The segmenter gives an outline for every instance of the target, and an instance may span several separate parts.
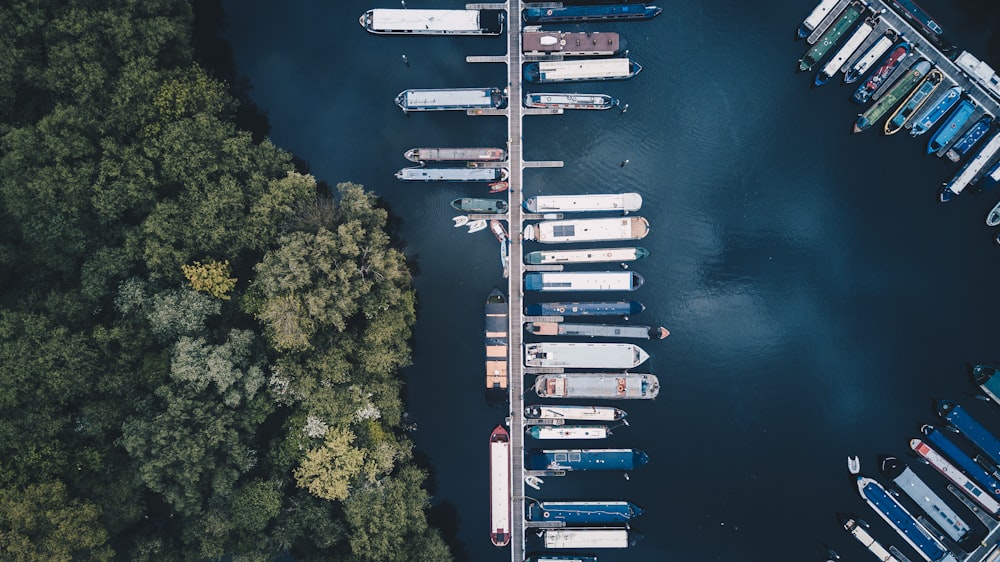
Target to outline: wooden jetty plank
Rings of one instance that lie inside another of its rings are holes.
[[[524,266],[525,271],[533,272],[544,271],[563,271],[564,269],[563,264],[529,264]]]
[[[471,55],[466,57],[466,63],[506,63],[507,60],[506,56],[500,55]]]
[[[525,168],[560,168],[564,166],[564,162],[560,160],[548,160],[544,161],[526,161],[523,163]]]

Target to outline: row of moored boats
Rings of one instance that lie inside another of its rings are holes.
[[[649,354],[638,345],[604,340],[662,339],[669,334],[663,327],[577,322],[563,324],[561,316],[629,316],[645,308],[634,300],[599,302],[546,302],[527,305],[527,313],[537,316],[525,326],[528,337],[546,341],[524,343],[525,368],[543,371],[532,384],[537,396],[549,400],[653,399],[659,392],[659,382],[653,374],[629,372],[648,360]],[[638,4],[528,7],[522,13],[523,80],[528,83],[549,84],[631,79],[643,68],[629,57],[617,32],[544,31],[541,25],[649,19],[662,12],[657,6]],[[525,211],[544,218],[524,231],[522,239],[546,244],[595,243],[640,240],[650,231],[645,218],[625,216],[640,209],[643,200],[638,193],[530,197],[523,204]],[[524,255],[527,266],[543,270],[525,273],[524,290],[544,292],[636,291],[643,283],[642,275],[628,270],[627,264],[650,255],[646,248],[621,246],[541,250]],[[638,537],[627,524],[643,510],[628,501],[529,500],[523,516],[527,521],[547,522],[541,532],[545,549],[625,548]],[[413,148],[403,156],[418,165],[400,170],[396,177],[404,181],[489,183],[491,194],[508,189],[508,154],[500,148]],[[372,33],[392,34],[497,36],[503,32],[504,11],[485,9],[453,10],[373,9],[361,16],[360,24]],[[627,425],[625,411],[611,406],[551,403],[526,406],[526,436],[533,440],[598,440],[608,438],[613,428]],[[647,463],[649,457],[639,449],[595,448],[531,448],[524,453],[526,484],[539,488],[543,476],[588,470],[632,470]],[[505,88],[406,89],[395,98],[403,112],[458,110],[477,115],[505,108],[508,101]],[[490,432],[491,541],[499,547],[509,544],[511,524],[510,434],[502,424]],[[498,288],[486,298],[484,340],[487,389],[504,392],[508,389],[509,334],[508,301]],[[508,200],[465,196],[452,201],[450,206],[463,213],[452,220],[474,232],[489,227],[499,240],[506,275],[509,240],[502,221],[509,215]],[[597,93],[531,92],[523,100],[525,108],[558,110],[577,109],[606,110],[620,105],[611,95]],[[596,562],[596,555],[568,555],[545,552],[527,558],[534,562],[574,561]],[[566,265],[613,263],[621,267],[613,271],[556,271]],[[586,213],[586,218],[561,219],[575,213]]]
[[[841,72],[845,84],[859,83],[850,99],[861,105],[871,104],[857,118],[853,132],[868,130],[884,118],[883,132],[889,136],[905,129],[915,138],[929,133],[926,151],[954,162],[968,158],[956,174],[940,189],[940,200],[947,201],[978,182],[993,184],[1000,182],[1000,131],[995,126],[995,111],[1000,101],[1000,77],[986,64],[966,51],[949,58],[935,48],[948,51],[953,48],[942,40],[942,27],[912,0],[888,0],[884,2],[922,35],[908,38],[906,32],[892,27],[883,12],[859,0],[821,0],[800,26],[799,37],[807,37],[812,45],[799,62],[799,71],[816,71],[814,85],[821,86]],[[1000,206],[999,202],[987,215],[987,225],[1000,226]]]
[[[940,399],[934,404],[942,425],[923,424],[920,429],[920,436],[909,440],[910,453],[920,463],[912,467],[896,456],[883,456],[878,460],[883,481],[860,473],[860,460],[849,456],[848,465],[862,499],[923,560],[930,562],[956,562],[969,559],[984,560],[997,555],[996,540],[985,540],[1000,520],[1000,440],[958,403]],[[893,545],[885,546],[876,539],[869,524],[851,513],[838,516],[843,527],[881,561],[900,562],[912,559]],[[993,366],[978,365],[973,368],[973,377],[988,400],[1000,404],[1000,370]],[[936,490],[943,483],[952,500],[946,502]],[[931,481],[919,475],[921,471],[928,473],[936,472],[941,476]],[[957,510],[952,507],[960,503],[965,507]],[[983,548],[988,542],[993,548]],[[929,467],[923,470],[919,464]]]

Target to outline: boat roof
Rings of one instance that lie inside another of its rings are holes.
[[[437,180],[470,181],[487,181],[496,179],[499,175],[498,169],[494,168],[465,168],[461,167],[445,168],[436,168],[410,167],[401,169],[397,173],[397,177],[402,180],[426,180],[430,181]]]
[[[637,273],[630,271],[611,271],[609,272],[533,272],[525,275],[525,289],[530,290],[557,291],[562,290],[572,291],[589,290],[599,291],[622,290],[634,290],[641,284]]]
[[[617,52],[620,48],[620,37],[618,33],[612,32],[571,32],[549,31],[524,31],[521,35],[523,52],[540,51],[544,52],[581,51],[600,51]]]
[[[639,193],[628,192],[615,194],[560,195],[529,197],[525,202],[525,207],[529,210],[535,212],[576,212],[599,211],[638,211],[642,205],[642,198]]]
[[[452,89],[417,89],[405,90],[402,94],[402,103],[407,108],[439,107],[446,106],[484,106],[488,107],[493,105],[494,88],[456,88]]]
[[[1000,441],[980,423],[971,416],[959,405],[953,402],[943,400],[938,402],[938,413],[953,426],[957,429],[985,453],[987,454],[994,464],[1000,465]]]
[[[938,525],[943,530],[955,541],[960,541],[971,529],[967,523],[959,517],[957,513],[930,488],[908,467],[904,467],[900,474],[893,478],[893,482],[928,514]]]
[[[541,79],[546,81],[559,80],[567,80],[587,78],[599,78],[629,76],[630,72],[630,60],[626,58],[607,58],[605,59],[589,59],[566,61],[542,61],[537,63]]]
[[[443,32],[452,31],[480,31],[479,10],[429,9],[407,9],[371,9],[371,27],[377,30],[439,31]]]

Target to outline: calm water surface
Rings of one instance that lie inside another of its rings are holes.
[[[923,154],[927,138],[849,133],[858,108],[848,102],[850,89],[837,83],[812,89],[810,76],[793,72],[807,45],[791,38],[814,0],[751,2],[665,2],[665,12],[653,21],[591,27],[619,31],[645,70],[632,81],[578,86],[577,91],[611,93],[630,105],[629,112],[582,112],[525,119],[525,158],[565,160],[565,168],[525,171],[525,195],[639,191],[653,231],[642,243],[653,255],[634,266],[648,281],[634,296],[649,308],[633,321],[666,325],[673,334],[664,342],[644,342],[663,388],[656,402],[624,404],[632,426],[617,429],[607,446],[643,448],[652,460],[627,481],[619,474],[577,474],[547,480],[537,497],[553,499],[628,499],[647,510],[632,527],[646,536],[633,550],[600,552],[603,561],[818,561],[829,544],[847,559],[874,559],[839,527],[834,513],[855,512],[871,522],[876,539],[913,552],[865,506],[845,472],[845,456],[860,454],[864,473],[877,477],[877,455],[904,455],[921,422],[935,422],[931,399],[955,399],[990,427],[1000,431],[1000,407],[974,399],[965,363],[998,359],[1000,251],[983,221],[1000,190],[965,194],[944,206],[937,202],[937,189],[958,167]],[[431,468],[435,513],[464,561],[509,561],[509,551],[489,544],[487,438],[507,409],[488,405],[483,392],[482,305],[493,286],[505,286],[493,236],[451,228],[451,198],[484,194],[480,185],[402,184],[393,178],[407,148],[422,146],[504,146],[507,126],[502,118],[429,113],[406,116],[391,101],[404,88],[504,86],[504,66],[466,64],[465,55],[504,53],[504,39],[384,37],[364,33],[356,19],[370,7],[396,7],[395,2],[225,1],[237,69],[254,83],[253,99],[269,113],[273,141],[306,159],[317,178],[330,182],[353,181],[377,192],[402,220],[401,235],[418,266],[419,316],[407,389],[408,409],[417,418],[416,446]],[[921,2],[964,47],[1000,66],[997,9],[990,2]],[[407,7],[460,7],[459,1],[409,0]],[[943,491],[939,478],[920,465],[915,469]]]

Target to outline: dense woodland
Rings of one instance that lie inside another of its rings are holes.
[[[439,532],[427,526],[425,474],[415,466],[405,432],[398,369],[408,364],[410,330],[415,320],[415,297],[405,259],[386,234],[387,216],[372,194],[351,183],[326,190],[294,164],[291,155],[235,125],[241,108],[229,86],[196,61],[193,44],[194,14],[188,0],[7,0],[0,9],[0,559],[24,561],[97,560],[272,560],[288,552],[297,560],[394,561],[451,559]]]

